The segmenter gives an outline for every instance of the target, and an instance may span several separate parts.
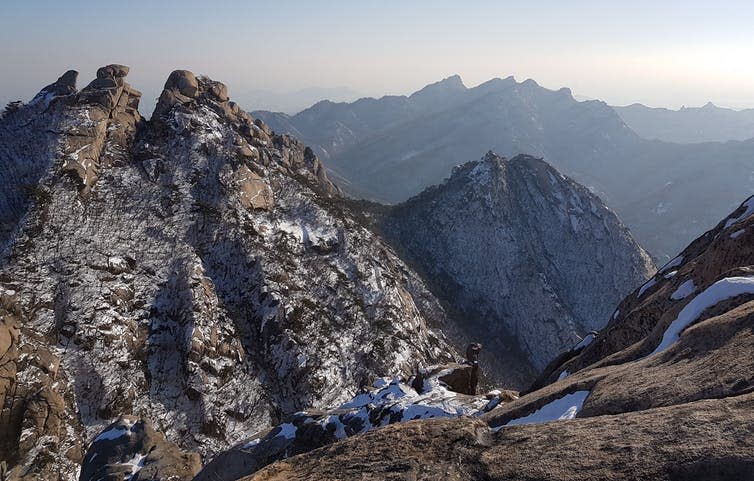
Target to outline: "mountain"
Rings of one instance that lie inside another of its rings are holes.
[[[343,203],[315,154],[290,136],[274,135],[262,121],[254,121],[231,100],[224,84],[180,70],[170,74],[150,122],[138,114],[140,94],[125,81],[129,68],[113,64],[98,70],[96,80],[77,91],[75,70],[68,72],[27,104],[8,109],[0,120],[0,173],[5,181],[0,197],[3,248],[0,269],[0,454],[3,479],[76,479],[89,444],[124,442],[139,455],[128,455],[121,446],[96,460],[87,457],[80,479],[165,479],[192,474],[202,462],[251,433],[269,428],[297,411],[333,406],[349,400],[359,387],[384,373],[411,375],[416,366],[456,360],[457,355],[438,329],[448,323],[447,315],[416,274]]]
[[[599,101],[576,102],[569,89],[549,90],[530,80],[519,83],[512,78],[494,79],[472,88],[465,88],[458,78],[452,77],[407,97],[384,97],[380,99],[361,99],[351,104],[322,102],[293,116],[255,112],[276,131],[295,133],[325,159],[335,181],[353,196],[393,203],[400,202],[443,180],[456,164],[478,157],[489,148],[508,158],[523,153],[544,158],[559,170],[597,193],[628,226],[639,242],[657,259],[666,260],[718,218],[735,207],[739,199],[754,190],[754,141],[684,145],[643,139],[627,126],[614,109]]]
[[[457,479],[472,480],[545,479],[557,481],[574,480],[749,480],[754,472],[754,441],[750,435],[754,427],[754,357],[751,352],[754,341],[754,198],[750,198],[734,212],[689,245],[650,280],[621,301],[608,327],[585,339],[551,365],[531,391],[479,415],[417,420],[379,428],[273,464],[249,476],[216,479],[253,481],[312,480]]]
[[[651,108],[638,103],[627,106],[612,107],[630,128],[644,138],[680,143],[690,143],[737,140],[745,140],[754,138],[754,109],[735,110],[716,106],[710,102],[701,107],[684,107],[678,110],[672,110],[664,108]]]
[[[298,112],[324,99],[336,102],[351,102],[364,96],[358,92],[348,87],[310,87],[295,91],[285,92],[266,90],[240,90],[234,89],[234,96],[241,105],[252,105],[259,109],[269,110],[291,114]]]
[[[506,373],[502,381],[515,386],[513,374],[517,368],[530,373],[540,372],[558,353],[576,343],[591,330],[602,328],[613,312],[615,304],[636,286],[642,284],[655,270],[651,260],[613,213],[587,189],[561,174],[542,160],[523,155],[506,160],[489,151],[483,159],[456,167],[443,184],[427,189],[419,195],[390,209],[380,224],[382,233],[410,263],[418,268],[434,292],[463,322],[464,331],[473,332],[472,339],[484,339],[486,358],[495,357],[494,370]],[[600,296],[593,295],[598,285]]]

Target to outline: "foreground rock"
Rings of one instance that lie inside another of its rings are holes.
[[[478,417],[503,403],[515,400],[519,394],[511,391],[495,391],[479,396],[465,394],[469,384],[467,365],[448,364],[427,368],[418,376],[404,382],[400,379],[378,379],[372,387],[362,389],[361,393],[335,410],[297,413],[284,424],[266,432],[257,434],[230,450],[219,455],[201,471],[194,481],[231,481],[250,474],[271,463],[302,453],[391,424],[408,422],[415,420],[464,416]],[[466,382],[458,383],[464,377]]]
[[[83,461],[87,476],[97,480],[100,473],[120,473],[134,456],[146,456],[142,475],[166,479],[167,467],[151,462],[147,441],[116,448],[104,467],[84,455],[99,452],[91,443],[118,417],[132,415],[149,422],[184,454],[180,477],[192,472],[195,452],[205,460],[256,432],[268,429],[296,412],[346,403],[368,381],[384,373],[409,376],[416,366],[446,362],[458,356],[436,329],[446,323],[445,313],[417,276],[343,205],[315,154],[293,138],[276,135],[263,123],[252,119],[229,99],[225,85],[183,70],[172,73],[151,122],[144,121],[136,111],[139,95],[125,81],[129,68],[112,64],[97,71],[97,79],[77,93],[70,71],[31,102],[0,118],[0,169],[5,183],[0,195],[3,242],[0,287],[3,296],[0,327],[0,460],[8,463],[10,479],[75,480]]]
[[[337,479],[437,479],[492,480],[521,479],[576,480],[718,480],[751,479],[754,468],[754,375],[754,214],[754,196],[681,253],[653,278],[623,300],[608,327],[586,339],[550,367],[538,383],[540,387],[473,420],[466,418],[413,422],[389,427],[274,464],[247,479],[260,480]]]
[[[463,322],[458,329],[471,332],[473,338],[486,339],[486,348],[497,362],[486,371],[497,371],[496,379],[508,385],[524,386],[560,352],[575,344],[589,331],[603,327],[612,314],[615,304],[636,286],[644,282],[655,270],[651,260],[613,213],[594,195],[541,160],[522,155],[506,161],[490,151],[482,160],[458,166],[444,183],[390,209],[381,224],[385,236],[430,280],[433,292],[449,304]]]

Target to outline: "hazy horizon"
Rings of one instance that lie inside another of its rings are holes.
[[[754,57],[754,6],[743,2],[721,1],[711,6],[698,1],[653,3],[649,2],[538,2],[537,6],[478,0],[461,6],[447,1],[402,3],[390,1],[358,6],[329,0],[315,4],[300,1],[214,2],[211,6],[194,0],[158,2],[134,1],[126,7],[89,0],[61,3],[43,0],[35,3],[8,1],[0,25],[0,41],[13,47],[4,49],[0,56],[5,71],[0,89],[0,102],[27,100],[69,68],[80,71],[79,88],[88,84],[99,66],[118,62],[130,66],[129,82],[144,93],[142,110],[148,115],[168,73],[182,67],[224,82],[241,103],[245,92],[268,91],[282,94],[315,88],[345,87],[364,96],[403,95],[457,73],[469,88],[495,77],[513,76],[520,82],[530,77],[549,89],[570,88],[576,95],[603,100],[612,105],[639,103],[654,107],[702,106],[710,101],[719,106],[738,109],[754,107],[754,66],[747,60]],[[261,107],[241,104],[250,111]]]

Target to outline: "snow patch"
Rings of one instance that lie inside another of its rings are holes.
[[[683,260],[684,260],[683,256],[678,256],[673,259],[667,263],[657,272],[662,273],[663,273],[682,264]]]
[[[568,370],[565,370],[561,372],[557,379],[559,381],[564,379],[568,377],[570,374]]]
[[[696,288],[694,284],[694,281],[690,279],[685,282],[679,286],[676,290],[671,296],[671,300],[679,300],[683,299],[694,292]]]
[[[275,437],[282,437],[286,439],[294,439],[296,435],[297,430],[296,426],[290,423],[284,423],[279,426],[281,430]]]
[[[659,353],[665,350],[678,340],[682,331],[698,319],[702,312],[724,300],[743,294],[754,294],[754,277],[732,277],[719,280],[706,289],[687,304],[665,331],[661,342],[649,356]]]
[[[124,463],[120,464],[125,465],[131,470],[131,474],[126,476],[125,480],[127,481],[131,480],[136,473],[144,466],[146,455],[135,453],[134,457]]]
[[[745,233],[746,229],[741,229],[731,234],[730,237],[732,239],[736,239]]]
[[[730,217],[726,220],[725,229],[736,223],[742,220],[744,220],[751,216],[754,212],[754,197],[753,197],[745,201],[743,205],[746,209],[743,214],[736,217]]]
[[[505,426],[509,426],[527,424],[536,424],[562,420],[573,420],[583,407],[583,404],[591,391],[577,391],[566,395],[551,402],[530,414],[526,416],[509,421]]]
[[[571,350],[577,350],[585,348],[592,343],[595,337],[595,335],[591,333],[589,333]]]
[[[649,289],[653,287],[656,283],[656,279],[652,278],[643,285],[641,287],[637,295],[637,298],[641,298],[644,293]]]
[[[130,429],[125,426],[117,426],[113,428],[103,432],[92,442],[95,443],[103,441],[108,441],[117,439],[121,437],[130,435]]]
[[[253,440],[246,443],[241,446],[242,449],[250,449],[256,447],[260,442],[260,438],[257,438]]]

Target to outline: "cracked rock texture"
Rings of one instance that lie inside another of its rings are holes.
[[[140,426],[127,448],[117,448],[105,464],[81,472],[81,480],[140,478],[167,471],[151,462],[153,445],[185,460],[187,468],[159,479],[189,479],[196,454],[204,460],[298,411],[339,405],[382,373],[409,375],[416,366],[450,361],[457,356],[437,329],[447,322],[443,309],[415,274],[345,206],[314,153],[292,137],[278,135],[230,102],[225,85],[183,70],[171,73],[152,119],[146,122],[137,111],[139,95],[125,80],[129,67],[110,65],[98,70],[97,78],[79,92],[75,87],[76,72],[68,72],[28,103],[0,118],[0,172],[6,183],[0,194],[1,287],[0,356],[0,447],[11,479],[75,479],[92,441],[119,418]],[[154,431],[165,434],[165,441],[143,441]],[[123,471],[134,463],[144,474]]]
[[[444,183],[390,209],[381,222],[382,232],[429,280],[434,293],[446,302],[464,323],[461,328],[476,339],[484,339],[485,348],[494,362],[486,369],[497,373],[497,378],[509,385],[524,386],[560,352],[575,344],[588,332],[605,326],[619,300],[649,277],[655,270],[652,261],[619,220],[596,196],[540,159],[522,155],[509,160],[490,152],[482,160],[458,166]]]

